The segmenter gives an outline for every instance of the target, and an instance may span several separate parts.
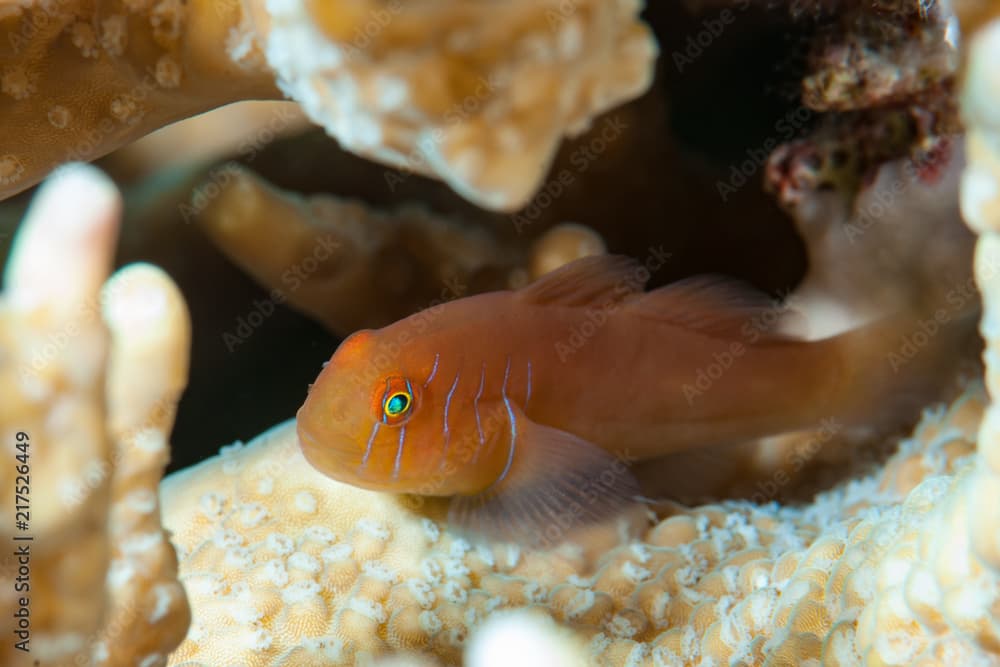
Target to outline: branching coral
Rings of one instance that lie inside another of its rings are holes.
[[[17,250],[6,270],[6,288],[0,307],[0,384],[4,398],[0,410],[6,464],[0,472],[0,489],[5,497],[30,506],[15,525],[15,502],[4,502],[1,533],[12,554],[17,546],[28,550],[4,559],[0,573],[0,594],[4,610],[28,610],[20,616],[5,613],[2,626],[7,639],[0,647],[0,663],[15,664],[160,664],[183,636],[189,618],[186,597],[176,578],[176,557],[160,525],[156,489],[167,459],[167,435],[172,424],[175,404],[186,379],[189,336],[186,310],[178,291],[164,274],[151,266],[137,265],[122,270],[103,286],[116,239],[120,201],[112,184],[89,167],[72,166],[54,174],[33,205],[18,238]],[[8,640],[20,631],[27,653]],[[15,469],[18,453],[26,470]]]
[[[192,204],[199,210],[198,221],[222,250],[255,278],[333,330],[344,336],[359,328],[382,326],[430,305],[486,290],[506,287],[509,273],[524,261],[518,248],[481,228],[460,225],[413,206],[386,214],[377,212],[361,203],[325,195],[305,199],[276,189],[246,170],[232,164],[219,171],[225,177],[210,179],[193,191]]]
[[[412,205],[390,212],[379,212],[361,203],[324,194],[306,199],[274,188],[250,172],[230,162],[213,170],[213,176],[194,189],[189,208],[219,247],[272,293],[276,302],[287,301],[326,325],[328,329],[344,336],[360,328],[383,326],[423,308],[479,292],[511,288],[580,256],[603,252],[603,243],[596,233],[579,225],[559,225],[538,241],[529,253],[520,244],[490,230],[432,214],[423,207]]]
[[[527,0],[498,4],[484,0],[441,8],[436,2],[362,1],[266,3],[262,0],[177,2],[170,0],[57,3],[38,1],[0,7],[0,107],[5,129],[0,138],[0,196],[31,185],[62,160],[95,158],[164,124],[236,100],[279,96],[276,85],[350,150],[405,169],[440,176],[465,196],[489,208],[514,209],[526,202],[540,182],[563,135],[579,133],[599,113],[644,91],[649,85],[656,48],[646,27],[637,21],[638,0],[564,2]]]
[[[657,52],[646,29],[632,21],[641,4],[636,0],[594,1],[519,0],[502,4],[481,1],[443,7],[432,1],[404,2],[362,0],[350,3],[288,2],[267,18],[267,58],[279,75],[281,88],[302,103],[307,113],[354,151],[412,171],[439,174],[460,193],[487,207],[511,210],[525,204],[549,166],[557,140],[566,130],[574,134],[585,128],[592,116],[644,91],[650,83],[650,63]]]
[[[0,12],[0,113],[5,121],[0,136],[0,197],[29,187],[62,161],[94,159],[165,124],[235,100],[279,96],[271,75],[259,57],[253,59],[245,49],[238,58],[229,32],[241,23],[242,12],[239,3],[150,1],[97,3],[81,1],[6,3]]]

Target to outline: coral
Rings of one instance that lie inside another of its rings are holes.
[[[6,464],[0,468],[0,492],[24,505],[26,526],[15,526],[15,503],[4,502],[1,534],[10,550],[0,569],[0,593],[4,610],[28,609],[28,653],[15,649],[10,639],[23,621],[7,612],[1,625],[7,639],[0,647],[2,664],[93,664],[97,665],[160,664],[182,638],[189,619],[186,597],[176,577],[175,555],[160,524],[156,490],[166,461],[175,405],[186,380],[189,326],[182,297],[164,273],[148,265],[135,265],[121,270],[105,283],[116,238],[120,201],[112,184],[92,168],[75,165],[55,172],[32,205],[5,273],[5,289],[0,306],[0,384],[4,398],[0,411]],[[14,548],[24,546],[31,555],[13,557]]]
[[[918,165],[921,178],[927,182],[935,182],[940,165],[949,161],[952,141],[961,131],[953,89],[960,58],[957,21],[948,3],[925,3],[914,0],[892,2],[846,4],[823,29],[822,36],[812,43],[807,76],[803,79],[800,116],[816,122],[808,136],[784,144],[769,157],[768,185],[785,205],[798,205],[805,191],[833,189],[851,203],[860,190],[866,187],[883,164],[906,158]]]
[[[974,236],[961,221],[958,197],[958,180],[965,163],[965,152],[957,138],[941,158],[937,177],[930,183],[920,175],[925,162],[904,158],[885,163],[877,169],[870,183],[861,190],[853,202],[848,202],[837,192],[804,188],[796,200],[785,204],[810,252],[810,268],[790,299],[797,309],[809,315],[810,335],[817,338],[839,332],[886,313],[906,309],[929,314],[942,307],[952,317],[975,304],[975,291],[970,269]]]
[[[164,463],[175,403],[185,381],[188,329],[184,303],[165,275],[149,266],[127,267],[106,283],[119,203],[110,184],[83,167],[59,173],[41,194],[21,232],[0,306],[0,418],[12,460],[19,430],[29,435],[32,455],[32,657],[53,664],[164,664],[182,665],[271,664],[489,665],[536,660],[538,664],[688,665],[749,664],[994,665],[1000,663],[1000,448],[997,433],[997,333],[1000,208],[1000,89],[994,64],[1000,60],[1000,26],[979,3],[955,4],[969,44],[961,104],[969,131],[960,150],[953,129],[942,4],[909,49],[895,42],[869,56],[861,33],[846,32],[848,68],[829,67],[811,79],[817,107],[859,111],[831,133],[783,148],[771,164],[781,202],[793,213],[813,261],[798,299],[814,304],[820,326],[877,313],[896,302],[974,302],[965,250],[973,240],[955,230],[956,206],[978,234],[974,274],[985,299],[986,383],[971,382],[947,406],[931,408],[890,458],[797,505],[782,500],[789,478],[766,458],[827,459],[829,442],[797,436],[702,466],[749,481],[744,461],[768,478],[749,499],[687,507],[659,501],[544,553],[510,545],[476,546],[450,534],[439,501],[372,493],[333,482],[304,462],[290,422],[167,479],[158,490],[165,517],[160,525],[155,487]],[[645,76],[649,44],[631,3],[580,3],[586,56],[531,77],[526,69],[552,55],[546,40],[498,44],[491,29],[498,18],[522,17],[527,35],[559,5],[473,2],[436,12],[429,2],[380,5],[392,20],[373,26],[372,2],[224,4],[214,17],[205,4],[133,0],[121,13],[62,27],[39,20],[51,3],[0,7],[0,30],[41,30],[37,45],[56,50],[42,59],[74,72],[81,56],[108,82],[126,65],[168,53],[186,64],[158,73],[195,86],[162,106],[192,110],[206,101],[194,88],[217,79],[198,64],[248,65],[233,76],[270,90],[274,77],[337,133],[377,127],[387,141],[369,145],[366,132],[340,137],[357,151],[444,176],[467,195],[498,207],[515,200],[548,157],[555,139]],[[567,259],[604,250],[601,238],[586,228],[563,226],[533,240],[514,241],[425,210],[395,208],[379,213],[348,199],[291,195],[229,165],[195,190],[200,226],[258,280],[337,331],[360,326],[350,300],[383,292],[392,303],[366,312],[370,322],[427,303],[391,291],[420,277],[423,296],[459,270],[477,290],[526,280]],[[56,90],[44,71],[0,70],[5,105],[103,95],[100,91]],[[449,117],[448,105],[467,96],[477,77],[509,71],[518,79],[465,117]],[[517,151],[485,123],[508,121],[521,93],[532,103],[522,125],[537,152]],[[418,83],[414,125],[383,97],[386,71]],[[635,68],[617,84],[597,60],[616,48],[628,50]],[[142,232],[183,249],[196,230],[162,224]],[[873,135],[879,143],[828,174],[824,166],[849,139],[857,151]],[[323,49],[279,49],[291,39],[346,45],[343,68]],[[495,157],[510,182],[480,169],[465,140]],[[17,563],[9,558],[0,570],[0,600],[10,608]],[[914,2],[886,2],[848,11],[913,14]],[[210,32],[220,22],[240,30],[187,41],[195,18]],[[54,128],[72,123],[71,105],[63,103],[44,116]],[[328,233],[337,236],[328,267],[313,254]],[[415,26],[434,28],[434,50],[414,45]],[[291,266],[315,277],[292,290],[283,272]],[[445,52],[464,48],[477,56],[457,67]],[[901,57],[929,58],[886,79]],[[25,134],[41,147],[53,130],[31,126]],[[11,496],[12,468],[0,466],[0,491]],[[5,643],[0,662],[19,664],[26,659]],[[21,178],[22,162],[7,155],[0,167]],[[460,74],[426,82],[411,71]],[[5,509],[2,537],[10,539],[14,517]],[[544,97],[528,94],[557,72]],[[868,136],[856,132],[866,121],[880,118]],[[7,618],[0,626],[9,637],[18,619]],[[816,61],[830,65],[836,47]],[[961,171],[960,200],[952,197]]]
[[[266,30],[267,55],[283,90],[302,103],[306,112],[351,150],[407,170],[440,175],[460,193],[485,207],[512,210],[526,203],[549,167],[558,138],[566,131],[575,134],[585,128],[593,116],[645,91],[651,82],[651,67],[657,51],[646,28],[633,22],[641,3],[636,0],[596,1],[518,0],[500,5],[482,1],[441,8],[435,2],[363,1],[347,4],[288,2],[271,12]]]
[[[382,326],[428,306],[484,290],[507,287],[507,275],[519,262],[521,252],[485,230],[444,220],[414,205],[383,214],[359,202],[321,195],[305,199],[276,189],[245,169],[231,163],[193,191],[192,205],[204,230],[226,254],[263,285],[275,291],[333,331],[345,335],[360,328]]]
[[[328,194],[305,198],[279,190],[233,162],[212,169],[212,176],[194,188],[190,204],[182,208],[182,213],[196,218],[209,235],[230,258],[271,291],[274,302],[288,302],[343,336],[358,329],[385,325],[434,304],[485,291],[511,288],[580,256],[603,251],[603,242],[595,232],[579,225],[556,226],[534,244],[527,259],[525,248],[488,228],[474,226],[433,214],[423,207],[411,205],[383,213],[358,201],[344,200]]]
[[[970,265],[974,237],[960,221],[956,182],[966,162],[953,87],[959,61],[957,20],[947,3],[923,4],[907,1],[849,5],[830,30],[814,43],[809,62],[810,71],[803,83],[803,103],[811,119],[814,111],[824,112],[808,136],[781,145],[768,158],[765,183],[791,215],[810,252],[810,268],[795,295],[796,306],[810,314],[811,335],[819,337],[851,327],[879,315],[908,308],[930,314],[942,308],[951,316],[974,303],[975,292]]]
[[[803,103],[816,110],[847,110],[891,105],[931,96],[954,75],[958,63],[957,32],[953,17],[942,2],[928,4],[915,0],[890,3],[860,3],[839,14],[835,38],[818,42],[811,56],[812,70],[803,81]]]
[[[238,154],[252,158],[264,146],[274,141],[301,133],[311,125],[298,104],[290,101],[247,101],[217,109],[162,128],[112,153],[114,172],[126,173],[130,180],[157,173],[172,167],[182,167],[195,163],[215,161],[220,155]]]
[[[5,5],[0,14],[0,60],[4,63],[0,93],[0,114],[5,119],[0,139],[0,197],[29,187],[62,161],[93,159],[169,123],[239,99],[280,97],[272,75],[265,66],[258,50],[245,49],[236,56],[231,31],[241,24],[243,13],[239,3],[155,1],[94,3],[77,0],[69,2],[30,2]]]
[[[647,28],[637,21],[638,0],[563,2],[526,0],[501,4],[481,0],[443,9],[433,2],[363,1],[269,3],[262,0],[178,3],[173,0],[53,3],[38,1],[0,8],[0,49],[5,65],[0,74],[0,112],[5,120],[0,151],[0,195],[12,194],[34,183],[61,160],[95,158],[170,122],[237,100],[279,97],[279,89],[300,103],[308,115],[350,150],[402,168],[441,177],[462,194],[484,206],[512,210],[526,202],[540,182],[563,135],[580,133],[595,115],[649,87],[656,47]]]
[[[529,268],[531,278],[537,278],[566,264],[581,257],[606,253],[606,247],[602,238],[592,230],[582,225],[567,223],[552,228],[537,239],[532,247]]]
[[[175,535],[183,579],[194,609],[192,631],[172,659],[172,664],[311,664],[325,659],[339,664],[395,650],[429,652],[453,665],[484,618],[502,609],[528,607],[544,613],[587,639],[590,656],[603,664],[698,664],[701,659],[763,661],[789,656],[821,658],[829,664],[857,664],[857,656],[882,656],[883,664],[910,664],[909,657],[932,656],[942,646],[915,624],[881,624],[879,614],[900,613],[894,575],[902,566],[920,570],[921,549],[933,556],[933,546],[968,544],[936,540],[940,509],[959,497],[976,470],[975,437],[984,402],[981,385],[974,385],[948,409],[931,412],[880,473],[844,485],[801,509],[735,502],[689,509],[671,508],[637,540],[624,539],[610,527],[578,544],[567,544],[550,552],[473,546],[447,532],[441,507],[338,484],[310,468],[300,454],[292,422],[281,425],[249,444],[226,447],[218,457],[168,478],[162,487],[165,521]],[[950,638],[954,649],[985,657],[991,648],[986,630],[979,638]],[[984,604],[997,592],[995,578],[978,577],[957,582],[977,589]],[[932,575],[959,574],[942,560]],[[960,596],[946,620],[963,612]]]

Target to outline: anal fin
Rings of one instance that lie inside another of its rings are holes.
[[[484,537],[492,540],[511,541],[538,548],[549,548],[562,542],[577,528],[615,516],[634,503],[639,491],[637,483],[629,470],[627,452],[619,457],[573,434],[530,421],[517,407],[511,405],[513,454],[508,473],[480,494],[452,497],[449,513],[449,523],[454,529],[471,537]]]

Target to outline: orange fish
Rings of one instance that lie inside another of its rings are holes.
[[[886,350],[912,320],[893,319],[820,341],[804,341],[775,330],[778,308],[765,296],[721,278],[698,277],[642,293],[641,266],[619,255],[582,258],[520,290],[483,294],[446,303],[377,330],[358,331],[343,342],[319,376],[298,413],[298,434],[305,457],[318,471],[343,482],[378,491],[452,497],[448,522],[463,532],[521,541],[571,529],[620,511],[639,493],[627,464],[687,449],[740,441],[814,426],[825,418],[858,416],[877,397],[893,391],[906,374],[887,365]]]

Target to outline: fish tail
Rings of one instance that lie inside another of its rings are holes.
[[[830,339],[830,343],[838,347],[843,369],[839,386],[839,409],[833,410],[849,425],[891,429],[913,420],[923,408],[945,398],[945,393],[956,377],[956,370],[977,344],[976,327],[980,310],[977,305],[958,311],[941,309],[916,316],[912,313],[890,316]]]

